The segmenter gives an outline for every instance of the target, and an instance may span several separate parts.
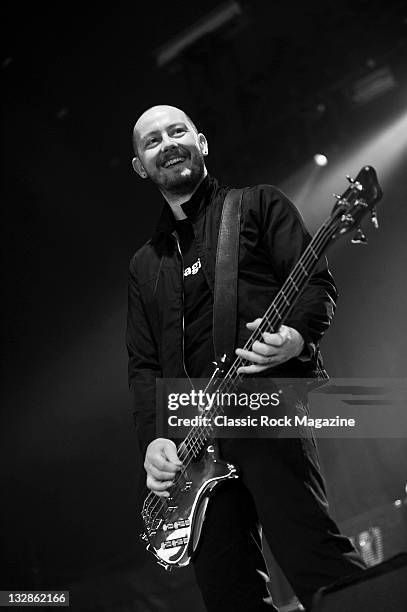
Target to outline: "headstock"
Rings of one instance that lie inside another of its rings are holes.
[[[367,213],[370,212],[372,224],[377,230],[378,224],[376,206],[382,197],[383,193],[381,188],[378,182],[377,175],[374,168],[370,166],[364,166],[354,180],[349,176],[346,177],[349,183],[349,185],[342,195],[333,195],[338,199],[332,211],[330,219],[333,229],[332,239],[335,239],[341,235],[356,230],[351,242],[361,244],[367,244],[367,239],[360,226],[360,223]]]

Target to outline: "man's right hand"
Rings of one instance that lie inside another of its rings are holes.
[[[160,497],[168,497],[169,493],[167,490],[173,483],[177,471],[181,470],[182,462],[178,459],[176,444],[169,439],[159,438],[152,441],[147,448],[144,465],[147,475],[146,483],[148,488]]]

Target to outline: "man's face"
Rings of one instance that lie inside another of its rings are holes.
[[[187,193],[201,181],[205,173],[204,157],[207,153],[207,145],[205,137],[201,134],[197,134],[185,114],[180,110],[173,107],[160,106],[148,110],[140,117],[135,127],[135,136],[138,154],[133,160],[133,166],[137,173],[144,178],[149,177],[161,190],[175,194]]]

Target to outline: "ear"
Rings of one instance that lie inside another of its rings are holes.
[[[144,179],[148,176],[142,165],[142,164],[138,157],[134,157],[132,160],[132,164],[133,168],[138,175],[142,178]]]
[[[203,155],[206,156],[208,155],[208,143],[206,137],[201,133],[199,133],[198,136],[198,140],[200,149]]]

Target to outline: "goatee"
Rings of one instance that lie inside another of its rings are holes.
[[[164,176],[160,176],[160,180],[156,180],[152,177],[150,177],[162,191],[175,196],[181,196],[192,192],[202,180],[205,174],[205,168],[203,156],[201,157],[195,157],[192,161],[190,168],[182,168],[180,171],[176,170],[169,173],[165,173]]]

